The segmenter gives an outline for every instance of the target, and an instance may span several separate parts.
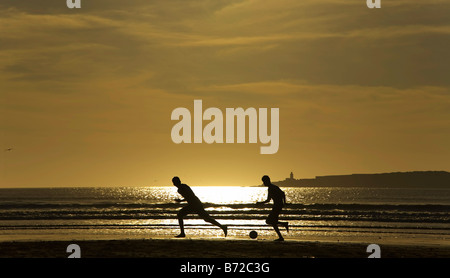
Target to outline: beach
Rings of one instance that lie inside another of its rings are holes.
[[[80,248],[82,258],[366,258],[371,254],[366,251],[368,244],[360,242],[331,242],[287,240],[283,242],[276,242],[269,240],[223,239],[192,239],[188,238],[182,239],[168,239],[93,240],[63,241],[32,241],[0,242],[0,258],[66,258],[71,254],[65,251],[70,244],[77,244]],[[417,245],[395,244],[380,244],[381,258],[450,258],[450,245]]]
[[[283,210],[279,220],[289,222],[289,231],[281,229],[285,242],[273,242],[277,237],[272,227],[264,223],[271,209],[271,204],[263,205],[255,204],[267,197],[267,189],[259,187],[195,187],[195,191],[205,203],[205,207],[209,214],[222,224],[228,225],[228,234],[225,238],[222,230],[204,221],[194,214],[185,218],[186,238],[180,239],[173,238],[180,232],[176,214],[184,207],[172,200],[178,196],[174,187],[118,188],[2,189],[0,194],[0,258],[67,258],[70,254],[66,250],[70,244],[77,244],[80,248],[82,258],[366,258],[372,254],[366,250],[370,244],[378,244],[381,258],[450,258],[450,191],[442,189],[411,189],[407,190],[364,188],[284,188],[290,202]],[[249,238],[250,231],[257,231],[258,235],[256,239]]]

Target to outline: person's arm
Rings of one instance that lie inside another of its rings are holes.
[[[182,190],[178,191],[178,193],[184,198],[182,199],[179,198],[173,199],[177,202],[182,202],[186,201],[186,199],[185,195],[184,195]]]
[[[264,201],[258,202],[255,204],[262,204],[270,202],[271,198],[270,194],[268,194],[268,196],[266,200]]]

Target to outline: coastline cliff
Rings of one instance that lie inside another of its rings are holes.
[[[290,177],[285,179],[285,180],[272,182],[277,185],[284,187],[387,187],[418,188],[450,188],[450,172],[442,171],[415,171],[411,172],[398,172],[388,173],[366,174],[337,175],[321,176],[316,176],[315,178],[305,179],[295,179],[292,172]]]

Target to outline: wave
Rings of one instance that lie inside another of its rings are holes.
[[[450,205],[424,204],[420,205],[414,204],[410,205],[406,204],[392,205],[394,204],[357,204],[359,203],[347,204],[322,203],[312,204],[295,204],[289,204],[283,209],[293,210],[297,209],[302,210],[312,209],[327,210],[388,210],[411,211],[436,211],[449,212],[450,208]],[[85,208],[95,208],[99,209],[106,208],[122,208],[126,209],[141,208],[177,208],[185,206],[177,203],[131,203],[119,202],[79,203],[6,203],[8,202],[0,204],[0,210],[15,209],[34,209]],[[270,204],[262,205],[251,203],[227,204],[204,203],[204,208],[218,208],[227,207],[233,209],[258,208],[267,208],[272,206]]]
[[[176,219],[176,214],[183,205],[176,203],[133,203],[100,202],[91,204],[81,203],[6,203],[0,204],[0,220],[78,220],[101,219],[105,220],[154,219]],[[316,221],[360,221],[393,222],[450,223],[450,205],[432,205],[428,204],[420,205],[365,204],[298,204],[294,203],[284,207],[280,219],[293,220]],[[241,204],[223,204],[205,203],[206,210],[214,217],[218,219],[241,220],[265,220],[271,209],[271,205]],[[188,219],[195,219],[196,215],[189,215]]]
[[[290,224],[291,233],[299,235],[305,235],[305,233],[320,233],[330,236],[330,233],[353,234],[384,234],[382,235],[392,234],[398,236],[413,236],[413,238],[420,236],[428,237],[433,236],[438,238],[447,237],[450,233],[449,228],[439,228],[427,226],[405,227],[406,226],[360,225],[304,225],[306,224],[294,225]],[[117,233],[121,230],[128,234],[133,231],[135,233],[143,232],[148,235],[153,234],[170,234],[179,229],[178,224],[142,224],[138,225],[134,224],[116,224],[90,224],[86,225],[80,224],[60,224],[56,225],[52,224],[40,225],[0,225],[0,231],[5,231],[9,232],[16,231],[30,231],[34,233],[41,231],[48,234],[52,229],[56,234],[63,230],[74,231],[78,233],[83,230],[88,231],[96,230],[98,234],[103,230],[110,232],[114,230]],[[272,228],[264,224],[232,224],[227,226],[235,232],[241,231],[245,233],[251,230],[266,231],[272,231]],[[185,228],[205,229],[209,230],[212,228],[210,224],[190,224],[186,223]]]

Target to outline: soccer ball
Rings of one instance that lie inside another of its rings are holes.
[[[250,238],[255,239],[256,239],[258,235],[256,231],[254,231],[254,230],[249,233]]]

